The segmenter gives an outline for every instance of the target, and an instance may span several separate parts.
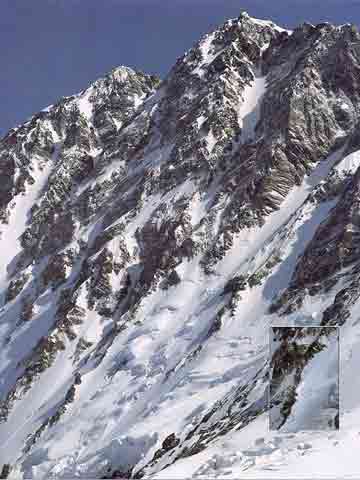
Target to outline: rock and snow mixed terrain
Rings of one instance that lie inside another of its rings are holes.
[[[360,440],[360,381],[356,375],[360,359],[360,126],[360,35],[352,25],[303,24],[291,32],[243,13],[204,37],[177,61],[164,81],[120,66],[79,94],[61,99],[6,135],[0,142],[0,464],[10,464],[13,478],[270,478],[333,475],[360,476],[360,460],[355,452]],[[294,376],[295,395],[284,399],[276,430],[269,430],[269,417],[279,405],[269,404],[269,377],[273,363],[269,350],[269,326],[307,326],[306,345],[312,345],[296,363],[296,372],[286,367],[278,371],[278,385]],[[335,384],[340,371],[340,430],[325,431],[306,423],[313,412],[312,396],[302,394],[322,371],[321,385]],[[317,350],[318,333],[311,326],[328,328],[327,342]],[[337,369],[322,359],[335,358],[338,330],[339,326],[340,362]]]

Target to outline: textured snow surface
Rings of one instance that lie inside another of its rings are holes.
[[[243,94],[244,99],[239,110],[239,122],[242,129],[242,133],[241,138],[244,143],[254,137],[256,125],[259,119],[259,115],[261,103],[261,99],[266,90],[266,77],[256,76],[251,85],[246,85]]]
[[[359,478],[359,471],[360,463],[356,450],[360,435],[360,431],[358,419],[360,410],[356,409],[350,414],[344,416],[342,431],[329,433],[316,431],[300,432],[296,434],[276,432],[269,432],[267,415],[265,414],[255,420],[241,431],[227,436],[226,440],[220,440],[206,450],[188,459],[182,459],[153,477],[157,479],[172,479],[195,478],[199,479],[216,478],[220,479],[229,478],[261,479],[318,478],[328,478],[332,479],[345,478]]]
[[[0,292],[7,283],[7,269],[15,257],[21,250],[21,246],[19,242],[19,238],[24,231],[26,227],[28,213],[30,208],[36,200],[47,181],[52,166],[51,163],[46,164],[41,167],[41,170],[34,161],[33,171],[32,173],[35,180],[34,184],[28,187],[25,194],[19,194],[16,198],[11,213],[9,223],[6,225],[2,224],[0,227],[0,249],[1,253],[0,272]],[[2,303],[0,298],[0,305]]]
[[[286,31],[287,32],[290,34],[293,32],[290,30],[285,29],[276,25],[272,22],[267,20],[258,19],[258,18],[251,17],[247,14],[246,14],[252,21],[254,23],[263,26],[270,26],[276,29],[277,31],[282,32]]]
[[[91,96],[93,88],[90,88],[86,90],[84,94],[80,96],[78,103],[79,109],[82,114],[89,120],[91,120],[92,116],[92,106],[90,100],[89,102],[89,97]]]

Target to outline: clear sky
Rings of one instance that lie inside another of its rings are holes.
[[[269,18],[279,24],[290,28],[304,21],[315,23],[328,21],[339,24],[348,23],[360,24],[360,0],[1,0],[0,17],[1,63],[0,88],[0,135],[4,134],[8,129],[24,121],[30,116],[65,95],[71,95],[83,89],[92,81],[118,65],[127,65],[148,73],[154,73],[163,77],[176,59],[202,35],[227,19],[237,17],[243,9],[251,15],[260,18]]]

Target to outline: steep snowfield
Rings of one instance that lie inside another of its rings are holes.
[[[269,418],[266,412],[243,429],[217,441],[205,451],[186,459],[182,459],[153,477],[157,479],[178,478],[270,478],[359,478],[360,461],[356,453],[360,435],[359,417],[360,413],[358,391],[359,393],[358,377],[354,375],[359,360],[360,344],[360,332],[358,324],[341,329],[340,346],[340,382],[341,404],[340,431],[321,431],[318,425],[312,429],[306,430],[306,423],[314,418],[312,396],[301,390],[308,388],[317,389],[332,367],[331,363],[323,363],[320,356],[313,361],[313,365],[307,367],[312,372],[304,374],[305,380],[299,391],[304,403],[295,404],[295,408],[286,425],[278,431],[269,431]],[[334,350],[336,356],[338,350],[336,346]],[[300,424],[305,429],[297,429]]]
[[[16,256],[21,250],[21,246],[19,242],[19,238],[24,231],[26,226],[29,210],[36,201],[46,183],[52,167],[51,163],[43,165],[40,169],[36,163],[34,163],[32,175],[36,181],[26,190],[26,194],[21,194],[15,199],[8,224],[0,226],[0,248],[2,259],[0,266],[0,291],[4,290],[7,280],[7,269]],[[0,304],[2,303],[0,298]]]
[[[263,415],[239,432],[227,436],[225,440],[219,440],[205,451],[187,459],[182,459],[153,477],[157,479],[214,478],[277,479],[300,478],[358,478],[360,463],[356,453],[356,446],[359,440],[360,432],[358,417],[360,412],[357,408],[350,415],[344,415],[342,429],[338,432],[307,431],[295,433],[269,432],[267,414]]]
[[[239,119],[242,129],[241,141],[245,142],[253,138],[254,136],[256,125],[259,119],[259,115],[261,103],[261,99],[266,90],[266,77],[256,76],[251,85],[246,85],[244,92],[244,101],[241,105],[239,111]]]

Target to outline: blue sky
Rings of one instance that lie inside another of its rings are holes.
[[[29,116],[65,95],[70,95],[84,88],[92,81],[118,65],[127,65],[163,77],[176,59],[203,34],[229,18],[237,17],[241,10],[247,10],[250,15],[260,18],[269,18],[281,25],[292,27],[304,21],[316,22],[327,21],[339,24],[350,22],[360,25],[360,0],[111,0],[1,0],[0,30],[1,52],[0,97],[1,102],[0,119],[0,134],[4,134],[9,128],[25,121]]]

